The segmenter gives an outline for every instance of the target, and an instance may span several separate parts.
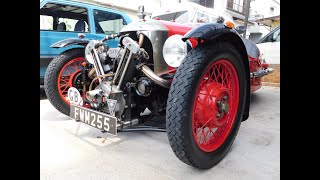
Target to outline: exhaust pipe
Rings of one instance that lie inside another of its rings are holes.
[[[158,85],[159,85],[165,88],[170,88],[171,84],[171,81],[164,79],[155,74],[148,66],[144,65],[143,65],[138,68],[139,69],[144,73],[144,74]]]
[[[266,69],[258,70],[258,71],[250,73],[250,77],[252,78],[257,77],[262,77],[269,74],[273,72],[275,70],[272,68],[268,68]]]

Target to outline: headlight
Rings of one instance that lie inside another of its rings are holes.
[[[171,35],[165,42],[163,48],[163,55],[164,59],[169,66],[174,67],[179,67],[183,59],[187,54],[187,43],[182,41],[182,35]]]

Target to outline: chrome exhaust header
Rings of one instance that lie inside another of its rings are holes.
[[[161,86],[166,88],[170,88],[171,84],[171,81],[164,79],[160,77],[156,74],[146,65],[143,65],[137,68],[142,71],[145,75],[157,84]]]

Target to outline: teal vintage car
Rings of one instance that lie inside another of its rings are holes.
[[[64,51],[74,48],[84,48],[80,46],[73,45],[68,47],[56,49],[54,48],[50,48],[50,46],[58,41],[69,38],[77,38],[79,33],[85,34],[86,38],[91,40],[94,39],[100,39],[109,34],[119,33],[121,29],[132,21],[128,15],[118,10],[108,7],[88,3],[66,0],[42,0],[40,3],[40,85],[43,85],[45,72],[47,67],[53,58]],[[110,47],[117,47],[117,38],[108,42]]]

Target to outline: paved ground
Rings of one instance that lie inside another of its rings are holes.
[[[273,180],[280,179],[280,88],[274,87],[264,87],[252,95],[252,103],[250,117],[247,121],[242,123],[239,133],[231,149],[228,154],[220,163],[210,170],[199,170],[185,165],[176,158],[169,145],[166,134],[162,132],[133,132],[119,133],[117,137],[112,137],[86,125],[74,121],[58,112],[47,100],[40,100],[41,111],[40,116],[40,178],[44,180],[48,179],[52,180],[56,179],[63,180],[86,180],[90,179],[94,180],[117,179],[192,179],[239,180],[243,179],[248,180]]]

